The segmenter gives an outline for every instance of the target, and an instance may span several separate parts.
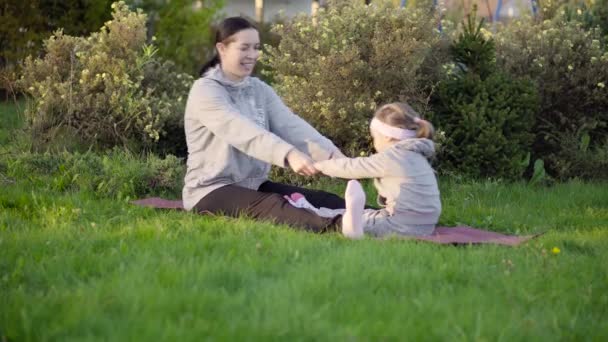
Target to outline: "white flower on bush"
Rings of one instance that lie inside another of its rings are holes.
[[[481,27],[480,32],[484,38],[484,39],[488,40],[492,38],[492,32],[484,28],[482,28]]]
[[[599,82],[597,85],[598,88],[605,88],[605,83],[603,82]]]
[[[355,109],[360,110],[364,109],[366,106],[365,102],[359,101],[357,101],[354,105]]]

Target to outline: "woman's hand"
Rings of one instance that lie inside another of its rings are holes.
[[[310,157],[305,154],[294,148],[287,154],[286,159],[288,164],[292,170],[296,173],[301,175],[310,176],[314,175],[319,172],[314,166],[314,162]]]

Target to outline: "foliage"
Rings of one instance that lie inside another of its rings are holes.
[[[98,29],[110,16],[110,0],[90,1],[74,0],[54,1],[32,0],[25,1],[21,0],[3,0],[0,6],[0,54],[0,88],[9,89],[14,76],[11,76],[20,72],[20,62],[29,55],[37,56],[42,52],[43,42],[51,33],[58,29],[62,29],[64,33],[72,35],[84,35]]]
[[[594,0],[580,1],[574,0],[550,0],[541,3],[541,8],[542,18],[546,20],[548,19],[552,20],[557,18],[561,18],[568,21],[577,21],[582,23],[586,29],[599,27],[605,38],[608,34],[608,0]]]
[[[129,0],[126,2],[134,8],[142,8],[148,15],[148,37],[153,37],[158,48],[159,57],[173,61],[177,66],[179,71],[196,76],[200,68],[213,52],[213,46],[214,38],[212,30],[212,23],[217,18],[225,0],[208,0],[204,1],[194,0],[174,0],[170,1],[148,0]]]
[[[547,161],[553,165],[557,174],[563,179],[575,178],[590,179],[600,179],[604,180],[608,179],[608,140],[605,138],[598,143],[590,146],[590,135],[584,130],[577,132],[568,132],[560,134],[561,148],[557,153],[547,157]]]
[[[45,42],[45,56],[41,58],[28,58],[25,63],[24,73],[18,84],[32,99],[25,113],[37,148],[42,148],[57,137],[87,147],[104,148],[121,145],[134,150],[149,149],[165,153],[183,150],[185,143],[183,136],[183,111],[187,92],[192,80],[190,76],[176,72],[173,64],[157,58],[155,47],[146,44],[146,15],[141,12],[131,12],[123,2],[113,4],[113,20],[106,22],[99,32],[94,32],[89,38],[68,36],[59,30]]]
[[[100,155],[93,152],[77,153],[64,152],[60,153],[38,153],[24,152],[5,157],[1,161],[4,165],[6,176],[10,179],[22,180],[24,176],[29,180],[36,183],[40,189],[47,189],[60,192],[73,191],[81,191],[94,193],[100,197],[106,198],[125,199],[152,194],[162,194],[175,196],[181,193],[185,168],[181,160],[171,155],[162,158],[152,155],[142,158],[120,149],[115,149],[109,153]]]
[[[558,177],[564,176],[563,169],[557,165],[559,155],[566,156],[560,151],[572,148],[566,144],[573,139],[563,139],[563,135],[577,136],[577,140],[584,130],[590,137],[590,152],[600,145],[608,132],[608,55],[599,29],[585,30],[582,24],[576,21],[567,21],[560,17],[550,20],[535,22],[520,20],[501,28],[496,36],[497,48],[497,65],[515,77],[531,77],[535,82],[541,99],[540,108],[533,127],[536,136],[533,148],[533,157],[545,159],[548,173]]]
[[[275,82],[275,87],[288,106],[351,155],[370,148],[368,123],[376,107],[382,104],[399,100],[407,101],[421,109],[425,109],[428,96],[439,75],[438,64],[448,56],[442,48],[440,36],[436,28],[436,20],[428,10],[395,8],[390,1],[376,1],[368,6],[358,2],[320,9],[314,22],[310,17],[301,16],[288,23],[275,26],[275,32],[283,37],[277,48],[269,47],[263,62],[271,67],[270,76]]]
[[[463,30],[451,47],[452,55],[456,64],[447,68],[450,76],[439,84],[437,92],[433,98],[433,113],[432,118],[442,133],[439,137],[440,146],[438,160],[441,172],[454,172],[471,177],[486,177],[514,179],[520,177],[527,166],[524,162],[529,151],[532,139],[531,128],[538,101],[537,94],[532,83],[523,79],[515,79],[496,69],[494,43],[491,38],[485,38],[482,33],[483,19],[478,25],[473,15],[469,15]]]

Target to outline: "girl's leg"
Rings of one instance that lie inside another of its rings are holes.
[[[198,202],[194,209],[200,213],[208,212],[216,214],[221,214],[232,217],[237,217],[243,214],[255,219],[268,220],[281,224],[286,224],[295,228],[303,229],[319,233],[329,231],[335,231],[338,227],[340,221],[340,217],[332,218],[323,218],[307,210],[293,207],[280,194],[257,191],[233,185],[228,185],[213,191]]]
[[[269,193],[274,193],[282,195],[290,195],[297,192],[305,196],[309,203],[318,208],[324,207],[331,209],[342,209],[346,208],[345,200],[338,196],[329,192],[307,189],[289,185],[267,181],[260,186],[259,191]]]

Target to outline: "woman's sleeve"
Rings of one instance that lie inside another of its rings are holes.
[[[290,110],[272,88],[265,83],[261,82],[264,89],[265,89],[266,109],[269,116],[270,126],[271,131],[300,150],[310,155],[313,160],[317,161],[329,159],[335,152],[339,150],[331,141],[322,135],[308,123]]]
[[[315,168],[324,174],[333,177],[348,179],[379,178],[389,176],[388,170],[391,168],[391,164],[395,161],[386,153],[379,153],[368,157],[350,158],[332,159],[318,162],[314,164]]]
[[[187,113],[188,119],[198,120],[202,125],[206,127],[218,138],[246,154],[263,161],[286,168],[286,156],[294,147],[277,136],[257,125],[252,121],[238,112],[227,100],[226,90],[220,85],[212,81],[205,80],[200,83],[195,83],[189,95],[187,106]]]

